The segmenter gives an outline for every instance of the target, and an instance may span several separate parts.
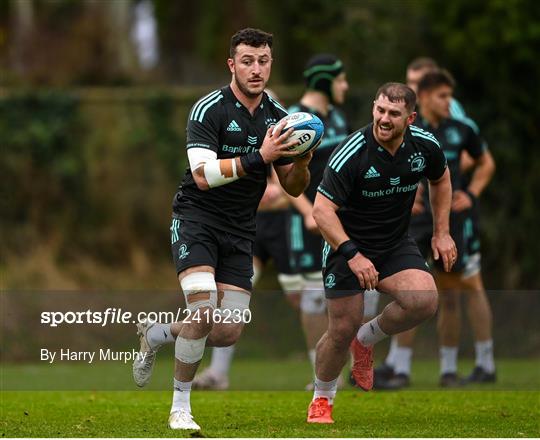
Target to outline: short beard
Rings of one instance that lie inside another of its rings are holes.
[[[251,99],[256,98],[261,95],[264,90],[264,86],[260,93],[254,93],[252,92],[239,82],[235,75],[234,80],[236,85],[241,92],[246,96]]]
[[[405,129],[401,132],[396,131],[396,129],[395,124],[392,129],[392,133],[390,138],[384,141],[384,142],[389,143],[391,143],[397,139],[398,139],[405,134],[404,133]],[[380,130],[380,124],[378,127],[379,127]]]

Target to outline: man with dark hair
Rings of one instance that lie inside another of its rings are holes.
[[[436,277],[441,291],[439,317],[439,330],[441,369],[440,385],[445,386],[454,386],[458,384],[457,367],[457,348],[459,336],[459,325],[455,321],[456,317],[455,310],[459,310],[459,292],[463,290],[471,291],[463,282],[462,277],[470,257],[468,250],[470,236],[472,232],[472,208],[474,203],[488,184],[494,172],[493,163],[485,149],[485,144],[470,126],[460,121],[450,118],[450,103],[455,83],[450,74],[444,70],[436,70],[425,74],[418,84],[419,112],[419,126],[435,135],[440,142],[447,159],[451,175],[453,192],[450,222],[451,234],[458,248],[458,258],[450,274],[443,273],[437,265]],[[423,212],[413,217],[411,224],[411,232],[425,257],[429,256],[428,236],[427,232],[431,224],[431,214],[428,203],[429,193],[426,188],[423,195]],[[466,189],[464,185],[464,178],[460,168],[460,159],[464,150],[473,160],[474,171]],[[478,292],[470,292],[471,295]]]
[[[292,267],[288,250],[288,222],[290,202],[273,172],[269,177],[267,186],[258,208],[256,218],[257,229],[253,249],[253,268],[254,274],[252,280],[253,287],[256,287],[266,265],[272,259],[277,275],[277,280],[287,300],[295,309],[299,309],[300,295],[303,284],[302,275],[297,273]],[[234,355],[235,345],[224,347],[213,347],[210,365],[204,370],[195,376],[192,389],[211,390],[225,390],[229,388],[229,373]],[[271,94],[267,88],[266,93]]]
[[[202,97],[191,109],[187,126],[187,148],[189,167],[174,198],[171,237],[173,258],[189,315],[181,323],[167,324],[143,322],[138,325],[142,355],[133,367],[134,380],[141,387],[149,381],[157,349],[162,345],[175,339],[175,368],[173,401],[168,424],[172,429],[199,430],[191,414],[190,393],[194,377],[206,346],[230,346],[238,339],[249,311],[252,272],[252,250],[255,233],[255,212],[265,189],[268,166],[273,165],[283,189],[293,196],[300,195],[309,182],[308,164],[312,154],[299,158],[297,152],[289,150],[298,142],[287,140],[293,129],[281,132],[286,123],[281,123],[274,132],[273,127],[287,112],[264,91],[271,72],[272,58],[272,35],[254,29],[245,29],[232,36],[230,56],[227,63],[232,76],[231,84]]]
[[[467,221],[467,230],[473,232],[467,234],[468,244],[468,254],[466,267],[462,272],[463,289],[467,294],[467,309],[473,329],[475,342],[476,364],[472,374],[466,379],[471,382],[495,382],[495,368],[493,350],[491,310],[482,279],[480,263],[481,259],[478,219],[478,204],[475,200],[471,209],[471,222]],[[409,386],[412,362],[413,346],[416,328],[393,337],[385,361],[375,371],[375,389],[396,389]],[[418,91],[418,84],[424,75],[438,69],[436,61],[430,58],[421,57],[414,60],[408,65],[406,73],[407,83],[413,90]],[[467,116],[461,105],[452,95],[449,106],[450,119],[455,119],[467,125],[478,135],[479,131],[475,122]],[[443,320],[442,332],[459,333],[460,324],[459,307],[453,307],[451,313],[449,308],[445,308],[445,316],[455,315],[452,319]],[[424,213],[426,199],[422,195],[424,187],[420,185],[413,208],[413,223],[416,215]],[[476,162],[463,148],[460,158],[460,168],[469,170],[475,166]],[[440,356],[442,365],[442,358],[457,358],[457,346],[441,348]],[[483,139],[484,160],[494,172],[495,162]],[[458,384],[451,374],[441,383],[448,384]],[[463,189],[468,188],[468,182],[462,179]],[[444,363],[458,364],[454,359]]]
[[[416,115],[414,111],[416,99],[414,91],[403,84],[387,83],[377,91],[373,107],[373,123],[353,133],[336,148],[329,160],[315,200],[313,215],[325,241],[323,249],[323,272],[329,317],[329,328],[317,345],[315,391],[308,412],[308,423],[333,423],[332,412],[338,376],[347,359],[348,349],[352,341],[355,353],[353,376],[360,387],[368,391],[373,385],[372,353],[374,344],[388,336],[412,328],[432,316],[437,308],[437,290],[432,276],[414,241],[407,233],[412,206],[419,181],[425,177],[429,180],[432,195],[431,200],[434,214],[432,248],[436,259],[441,259],[446,271],[450,270],[457,256],[455,245],[449,234],[448,224],[451,198],[450,178],[443,152],[434,136],[412,125]],[[363,291],[375,288],[395,298],[379,315],[360,327],[363,315]]]
[[[300,302],[301,320],[309,356],[313,369],[315,368],[315,348],[318,341],[327,328],[328,323],[321,267],[322,238],[313,217],[313,204],[317,191],[317,187],[322,178],[325,167],[331,154],[338,144],[346,138],[349,133],[349,128],[344,114],[337,106],[344,104],[348,85],[342,61],[333,54],[317,54],[309,59],[303,73],[306,89],[299,102],[289,108],[289,112],[307,112],[317,115],[324,124],[325,135],[321,144],[315,151],[309,166],[312,181],[304,193],[297,198],[291,198],[293,208],[290,218],[290,236],[289,243],[291,259],[296,270],[301,273],[304,279]],[[310,391],[313,386],[312,381],[306,388]]]
[[[252,47],[258,48],[266,46],[272,51],[273,39],[273,35],[269,33],[263,31],[259,29],[250,28],[246,28],[241,30],[234,34],[231,38],[230,50],[229,54],[231,59],[234,59],[235,55],[236,55],[238,46],[242,44]]]

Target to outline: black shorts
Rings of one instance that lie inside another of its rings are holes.
[[[476,203],[470,210],[469,224],[465,228],[467,235],[467,253],[470,255],[477,254],[481,252],[480,232],[480,228],[478,207]]]
[[[466,248],[467,256],[464,268],[462,272],[462,278],[465,279],[477,274],[481,271],[481,252],[480,229],[477,204],[475,204],[471,210],[471,216],[466,221],[464,229],[467,241]]]
[[[357,277],[349,268],[347,260],[340,254],[333,252],[328,244],[324,242],[323,255],[323,273],[326,298],[334,298],[355,295],[365,290],[360,285]],[[429,267],[425,260],[420,253],[416,244],[412,237],[405,237],[389,252],[371,260],[379,274],[379,281],[401,271],[409,269],[415,269],[430,272]]]
[[[278,210],[274,211],[263,211],[257,213],[256,221],[257,227],[256,237],[253,248],[254,256],[258,257],[264,265],[269,259],[273,259],[277,272],[285,274],[293,274],[294,272],[291,266],[288,249],[288,236],[287,232],[288,214],[288,210]]]
[[[470,210],[466,210],[458,213],[452,212],[450,216],[450,234],[456,245],[458,254],[457,259],[452,268],[452,272],[457,273],[464,270],[469,259],[470,253],[469,248],[473,234],[473,227],[472,214]],[[426,260],[430,260],[432,256],[431,241],[433,233],[433,229],[431,217],[424,216],[414,217],[413,215],[409,229],[409,233],[415,240],[421,253]],[[442,259],[433,262],[434,266],[440,271],[444,271]]]
[[[304,273],[319,272],[322,267],[322,260],[321,256],[323,241],[321,235],[317,235],[310,232],[305,228],[304,223],[303,216],[292,210],[289,220],[289,228],[290,256],[293,263],[293,267],[300,273]]]
[[[177,274],[190,267],[202,265],[207,265],[215,268],[215,281],[233,285],[250,291],[252,287],[253,268],[252,241],[225,231],[220,230],[208,225],[187,220],[181,220],[173,218],[171,228],[171,243],[173,259]]]

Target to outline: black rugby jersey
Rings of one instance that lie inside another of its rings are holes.
[[[461,153],[464,149],[475,159],[484,153],[486,146],[482,139],[473,129],[470,125],[456,119],[452,119],[448,118],[441,121],[437,128],[432,127],[425,119],[419,117],[415,123],[419,127],[433,134],[439,142],[447,160],[448,165],[451,176],[452,186],[453,190],[459,189],[463,187],[462,181],[463,176],[460,170],[460,159]]]
[[[369,258],[373,258],[392,249],[407,233],[416,190],[421,179],[425,177],[431,180],[437,180],[442,176],[446,168],[446,162],[443,152],[434,136],[414,126],[409,126],[406,130],[403,143],[393,156],[377,143],[373,134],[373,123],[352,134],[341,143],[331,156],[318,191],[339,206],[337,214],[347,234],[359,246],[360,252]]]
[[[464,188],[465,184],[465,178],[463,174],[460,170],[460,161],[461,153],[464,149],[475,159],[482,155],[487,148],[486,144],[473,128],[472,126],[462,121],[456,119],[450,118],[442,120],[437,128],[432,127],[425,119],[419,117],[415,123],[419,127],[433,134],[439,142],[446,158],[449,168],[453,191]],[[426,209],[416,220],[420,220],[424,217],[431,217],[431,208],[429,202],[429,193],[427,186],[423,194],[423,202]]]
[[[287,114],[286,110],[264,92],[261,103],[253,115],[237,100],[229,85],[204,96],[190,110],[187,128],[187,148],[207,148],[217,153],[217,159],[233,158],[256,151],[260,148],[269,126],[276,123]],[[198,189],[189,167],[173,199],[173,217],[200,222],[254,241],[256,228],[255,215],[260,200],[266,188],[267,174],[266,169],[257,174],[251,173],[231,183],[204,191]],[[292,163],[290,158],[281,158],[273,163],[277,165]]]
[[[340,110],[332,106],[326,117],[322,116],[321,114],[310,108],[299,103],[292,106],[288,109],[289,113],[298,112],[306,112],[311,113],[320,118],[324,126],[324,135],[320,145],[314,152],[313,157],[309,164],[310,178],[310,183],[304,192],[308,199],[313,203],[317,192],[317,188],[323,177],[324,169],[333,150],[346,138],[349,133],[349,128],[344,113]]]

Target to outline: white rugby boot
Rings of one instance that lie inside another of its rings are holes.
[[[133,363],[133,378],[138,387],[144,387],[150,380],[154,366],[157,349],[152,349],[149,344],[147,338],[147,331],[154,326],[155,322],[144,321],[137,324],[137,334],[140,338],[140,343],[139,356],[136,357]]]
[[[176,430],[193,430],[198,431],[202,428],[193,420],[191,413],[184,409],[180,409],[180,410],[173,412],[170,414],[168,423],[170,428]]]

